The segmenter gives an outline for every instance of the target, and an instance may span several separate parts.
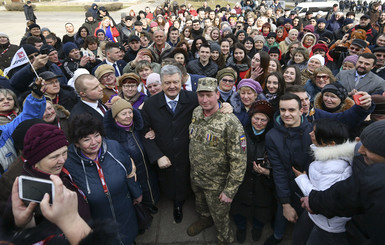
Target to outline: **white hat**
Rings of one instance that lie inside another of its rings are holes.
[[[314,59],[318,59],[323,67],[325,63],[325,58],[318,54],[317,55],[313,55],[312,58],[311,56],[308,62],[310,62],[310,60]]]
[[[161,82],[160,75],[157,73],[152,73],[147,77],[146,84],[147,86],[153,83],[156,83],[161,84]]]

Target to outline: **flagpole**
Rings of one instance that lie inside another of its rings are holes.
[[[35,74],[38,79],[39,77],[37,73],[29,59],[28,57],[28,61],[31,66],[31,67]]]

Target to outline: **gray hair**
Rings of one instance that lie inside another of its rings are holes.
[[[180,78],[182,78],[182,73],[181,71],[177,66],[173,65],[166,65],[162,67],[160,74],[161,81],[163,82],[163,76],[166,75],[170,75],[179,74]]]

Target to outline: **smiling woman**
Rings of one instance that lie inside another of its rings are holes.
[[[8,123],[14,119],[18,114],[20,110],[17,100],[17,98],[14,92],[8,89],[0,89],[0,125],[3,125]]]

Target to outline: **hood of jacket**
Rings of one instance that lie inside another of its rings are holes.
[[[352,142],[348,141],[342,144],[326,146],[322,146],[318,147],[313,144],[311,146],[312,153],[316,161],[324,161],[336,159],[353,159],[354,155],[354,150],[357,143],[358,142]]]

